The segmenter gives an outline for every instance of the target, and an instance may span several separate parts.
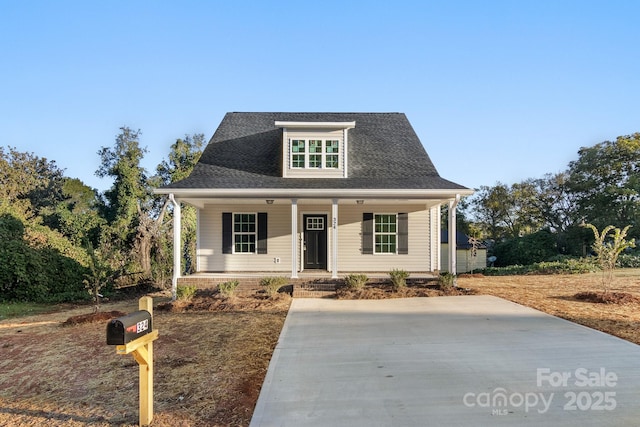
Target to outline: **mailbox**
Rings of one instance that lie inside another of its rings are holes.
[[[141,337],[146,335],[152,331],[152,316],[147,310],[142,310],[111,320],[107,325],[107,345],[124,345]]]

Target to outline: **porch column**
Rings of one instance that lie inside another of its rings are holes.
[[[338,276],[338,269],[337,267],[338,263],[337,259],[338,255],[338,229],[337,231],[338,223],[338,200],[333,198],[332,205],[332,278],[337,280]]]
[[[440,218],[441,212],[441,204],[431,207],[430,208],[430,249],[430,255],[431,271],[441,271],[441,222]]]
[[[298,231],[298,218],[297,199],[291,199],[291,248],[292,270],[291,278],[298,278],[298,261],[297,257],[298,241],[297,237]]]
[[[454,199],[449,200],[448,211],[448,226],[449,254],[449,273],[456,275],[457,273],[457,259],[456,230],[456,208],[458,203],[460,199],[460,195],[458,193]],[[455,285],[455,278],[454,283]]]
[[[181,245],[181,210],[180,203],[176,201],[173,194],[169,194],[169,198],[174,207],[173,214],[173,265],[172,288],[172,301],[177,300],[177,287],[178,279],[181,275],[182,246]]]

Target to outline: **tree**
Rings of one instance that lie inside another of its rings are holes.
[[[613,280],[613,274],[618,257],[625,249],[635,247],[635,239],[626,240],[627,232],[631,226],[629,224],[622,230],[611,225],[605,227],[600,234],[596,226],[590,224],[583,225],[592,230],[595,238],[592,248],[596,254],[598,262],[603,271],[602,281],[604,293],[607,292]],[[612,239],[608,239],[608,235],[613,230],[613,235]]]
[[[590,147],[580,149],[578,160],[571,162],[569,168],[568,190],[575,198],[577,206],[578,215],[598,227],[602,228],[609,224],[619,227],[628,224],[636,227],[640,218],[640,132],[627,136],[620,136],[614,141],[605,141]]]
[[[95,175],[101,177],[112,177],[114,182],[111,188],[104,193],[103,198],[102,211],[107,223],[102,234],[102,244],[107,244],[117,249],[114,263],[121,264],[127,259],[128,273],[140,273],[146,278],[150,279],[152,275],[151,269],[149,236],[153,231],[149,223],[149,214],[151,195],[151,190],[145,169],[139,164],[148,150],[140,147],[139,138],[141,134],[140,130],[134,131],[127,127],[121,127],[113,147],[102,147],[98,153],[101,159],[101,164]]]
[[[535,186],[529,180],[509,186],[498,182],[494,187],[482,186],[476,193],[473,198],[475,220],[483,229],[488,238],[496,241],[506,238],[512,238],[537,231],[541,226],[540,216],[536,204],[537,194]]]
[[[170,152],[167,160],[163,160],[157,168],[157,185],[166,185],[186,178],[191,172],[200,158],[205,141],[204,134],[195,134],[192,136],[187,134],[183,139],[177,139],[175,143],[171,145]],[[181,223],[182,228],[181,233],[184,258],[184,267],[183,272],[191,272],[195,270],[196,245],[196,229],[197,221],[195,208],[191,206],[183,206],[181,209],[182,216]],[[165,236],[170,235],[170,233],[166,233]],[[161,250],[162,246],[157,248]]]
[[[58,167],[55,162],[37,156],[32,153],[20,152],[14,148],[8,147],[7,151],[0,146],[0,203],[11,205],[14,212],[19,211],[27,218],[40,215],[44,211],[49,213],[62,198],[63,170]]]

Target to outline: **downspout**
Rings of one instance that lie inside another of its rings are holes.
[[[172,288],[172,301],[177,300],[177,286],[178,280],[181,275],[181,261],[182,257],[181,244],[181,210],[180,203],[175,200],[173,193],[169,194],[169,199],[174,207],[173,218],[173,265]]]

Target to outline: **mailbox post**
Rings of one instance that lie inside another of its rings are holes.
[[[139,311],[130,314],[110,321],[107,326],[107,345],[116,345],[116,354],[132,354],[139,366],[139,424],[146,427],[151,423],[153,416],[153,342],[158,338],[158,331],[153,329],[153,299],[147,296],[139,299]]]

